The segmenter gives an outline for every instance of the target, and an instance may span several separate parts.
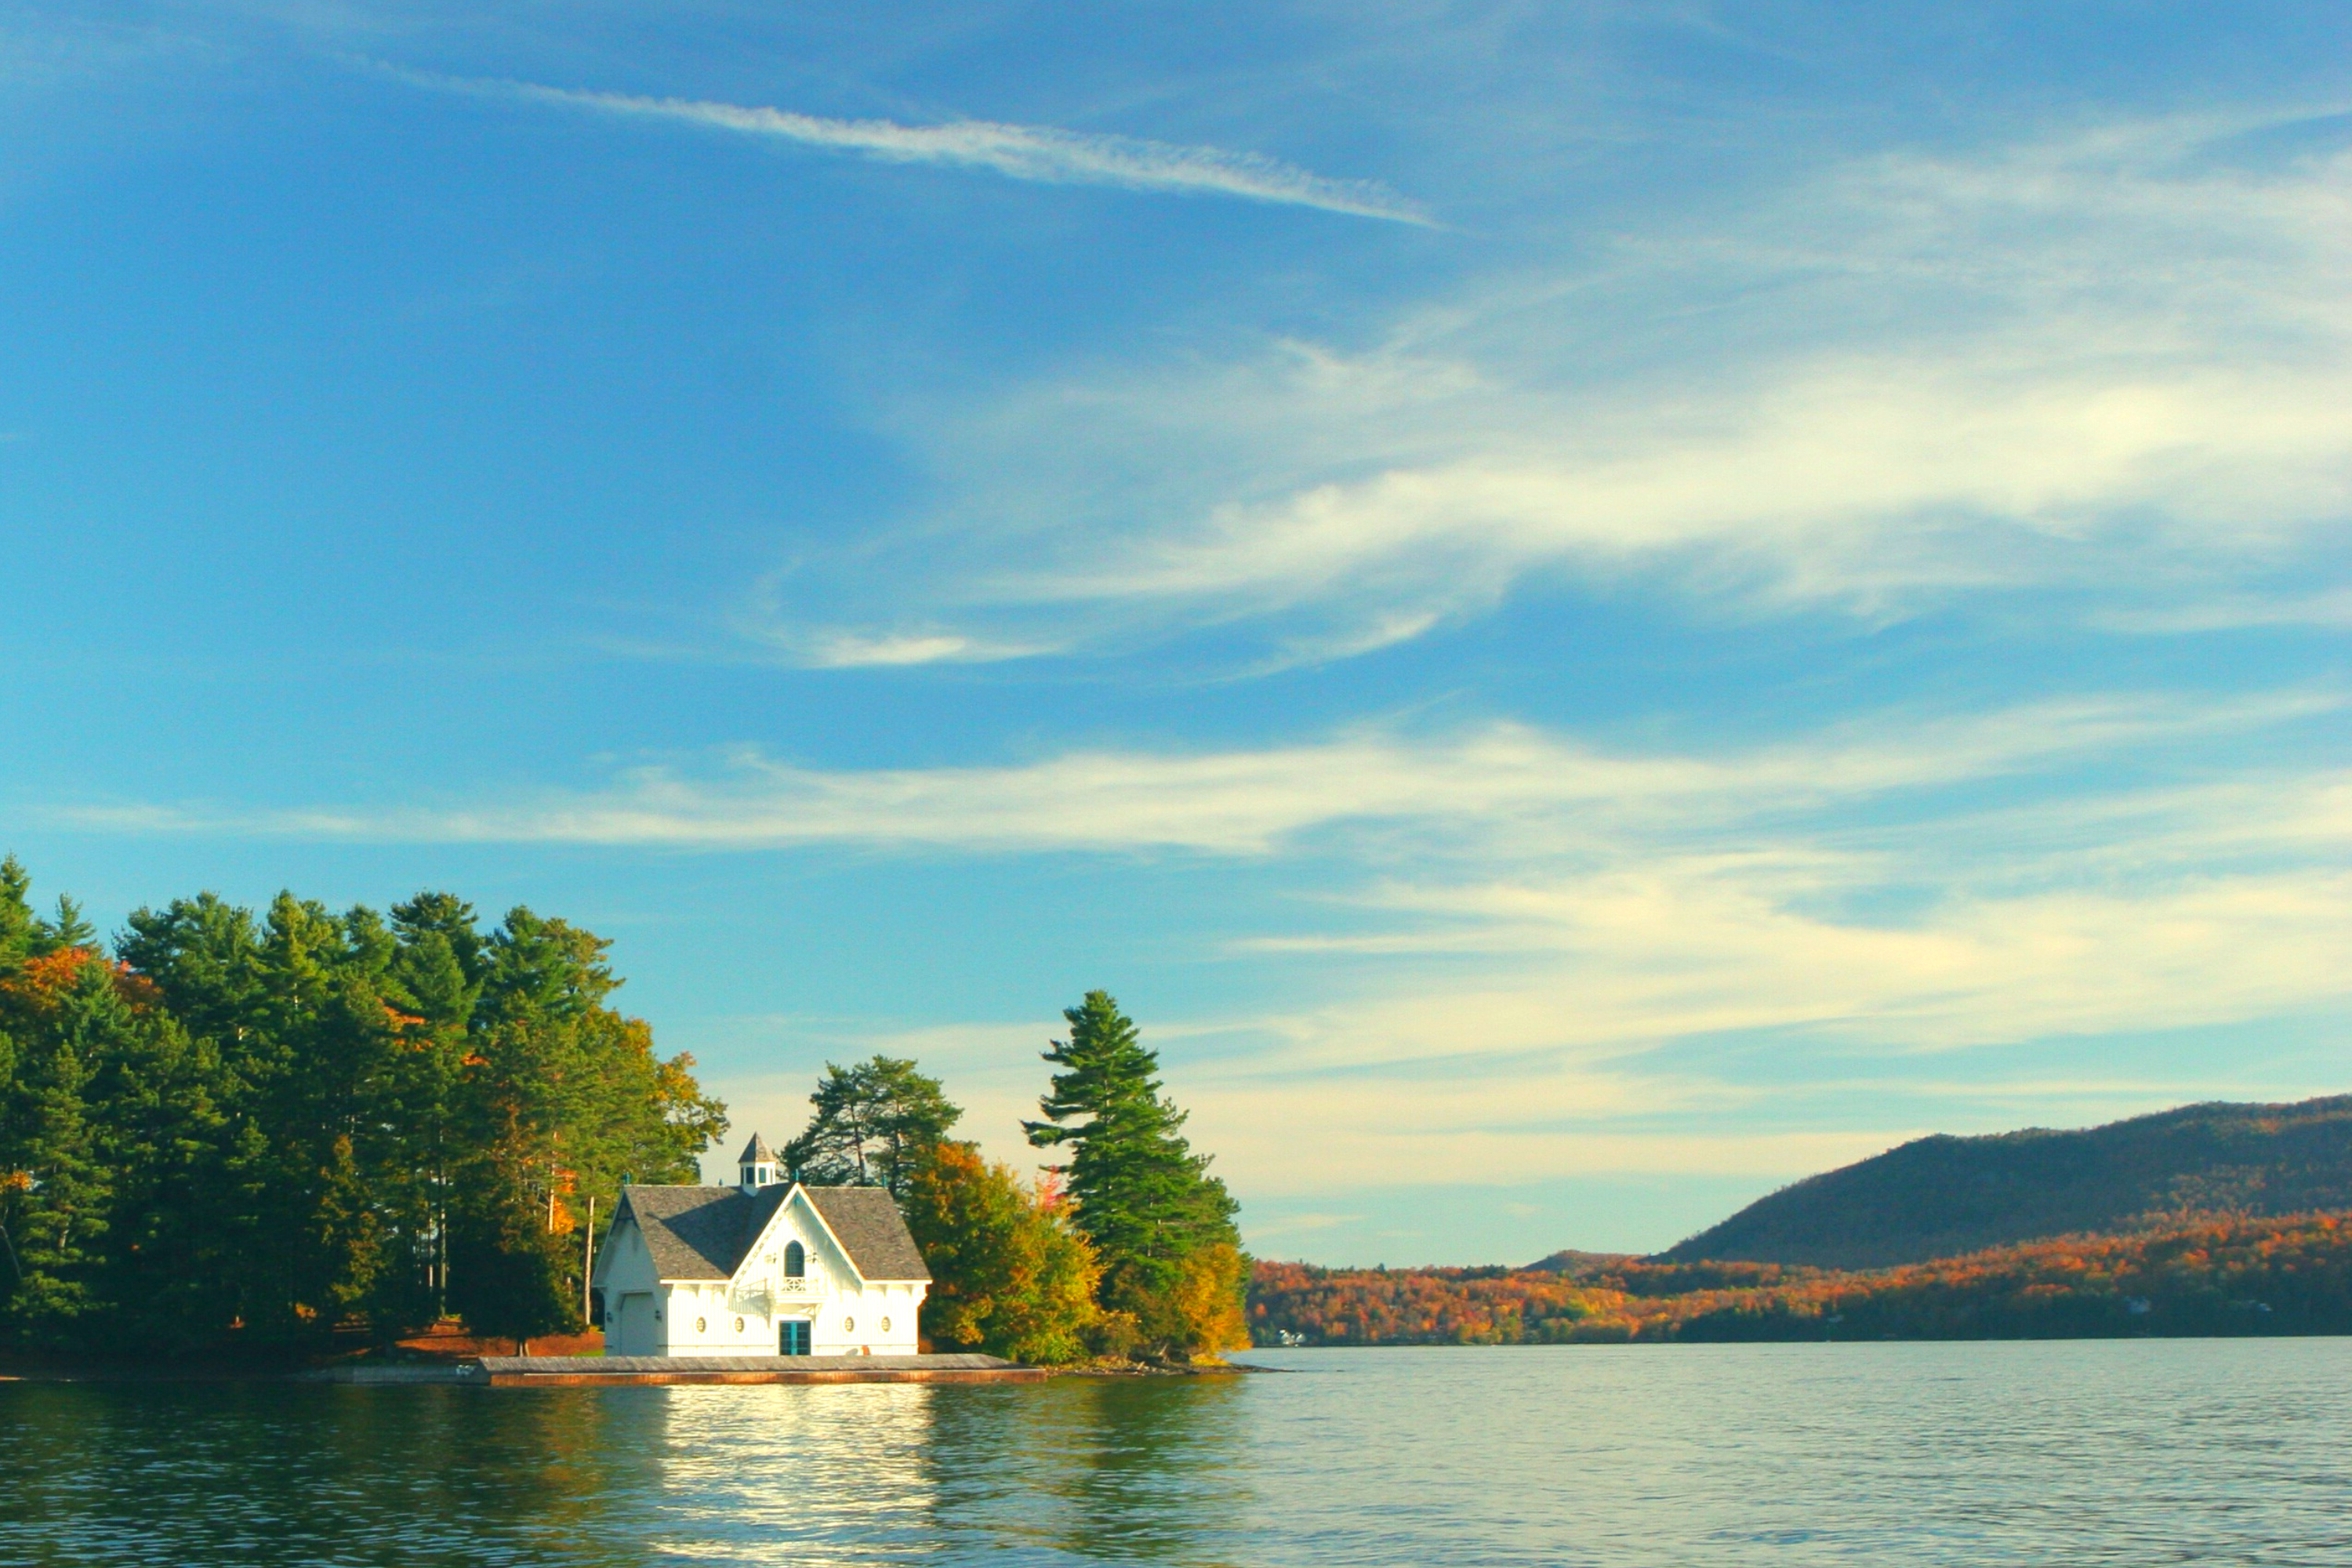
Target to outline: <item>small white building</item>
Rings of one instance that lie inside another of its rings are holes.
[[[742,1152],[737,1186],[630,1185],[624,1187],[612,1227],[598,1255],[592,1283],[601,1294],[607,1353],[636,1356],[912,1354],[918,1351],[918,1317],[930,1278],[889,1192],[875,1187],[814,1187],[783,1181],[772,1152],[756,1133]]]

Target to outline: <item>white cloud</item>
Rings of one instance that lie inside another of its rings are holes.
[[[1619,584],[1637,574],[1753,609],[1828,605],[1883,617],[1971,592],[2061,585],[2155,627],[2186,605],[2231,604],[2237,622],[2333,615],[2338,590],[2298,583],[2304,610],[2265,615],[2283,569],[2305,569],[2352,516],[2352,300],[2339,260],[2352,246],[2352,155],[2254,168],[2222,157],[2234,126],[2170,122],[2061,137],[1961,159],[1883,158],[1844,165],[1713,226],[1690,220],[1623,239],[1602,262],[1495,280],[1364,329],[1364,348],[1278,342],[1256,359],[1157,371],[1125,363],[1034,387],[981,413],[922,408],[906,418],[959,499],[920,531],[937,574],[891,578],[950,623],[990,626],[992,640],[1061,649],[1247,621],[1297,657],[1337,658],[1412,638],[1543,576]]]
[[[1412,739],[1377,731],[1265,750],[1172,753],[1093,750],[1012,765],[856,770],[801,768],[745,751],[716,775],[643,769],[608,790],[504,805],[302,809],[227,816],[151,805],[71,808],[68,820],[121,830],[227,829],[298,837],[431,842],[547,842],[720,849],[845,842],[950,848],[964,852],[1181,850],[1263,857],[1309,834],[1353,824],[1412,823],[1426,847],[1507,843],[1519,855],[1634,830],[1689,833],[1773,813],[1853,804],[1875,795],[2024,773],[2153,741],[2252,729],[2333,710],[2332,698],[2285,692],[2210,706],[2145,698],[2083,699],[2033,705],[1986,716],[1857,725],[1730,755],[1612,752],[1527,727],[1502,723],[1454,738]]]
[[[1040,598],[1191,600],[1272,610],[1351,597],[1382,605],[1372,644],[1418,633],[1439,611],[1487,603],[1532,569],[1557,563],[1616,573],[1648,557],[1680,556],[1699,579],[1750,583],[1788,599],[1843,599],[1873,610],[1922,592],[2084,579],[2111,560],[2099,537],[2119,519],[2143,547],[2152,531],[2184,554],[2246,550],[2249,533],[2299,531],[2352,508],[2352,373],[2268,376],[2121,370],[2071,378],[1989,365],[1922,367],[1883,363],[1820,368],[1744,405],[1712,409],[1707,434],[1619,428],[1618,422],[1552,443],[1569,455],[1500,453],[1318,486],[1269,505],[1224,508],[1202,529],[1158,540],[1085,571],[1027,584]]]
[[[764,107],[560,89],[530,83],[448,79],[402,73],[403,79],[446,89],[508,96],[534,102],[623,116],[678,121],[889,162],[979,169],[1017,180],[1051,184],[1102,185],[1137,191],[1226,197],[1416,225],[1430,222],[1420,206],[1374,181],[1330,179],[1262,154],[1121,136],[970,120],[919,126],[882,120],[835,120]]]
[[[939,663],[982,662],[1025,657],[1042,650],[1033,646],[992,644],[974,637],[950,633],[920,633],[872,636],[845,632],[814,638],[806,661],[819,668],[836,668],[908,666]]]
[[[1761,1035],[1861,1062],[2062,1037],[2212,1027],[2341,1006],[2352,991],[2352,773],[2291,757],[2287,736],[2338,711],[2329,698],[2294,692],[2209,705],[2150,699],[2072,700],[1965,719],[1881,718],[1739,752],[1609,752],[1519,726],[1434,740],[1368,732],[1306,745],[1183,756],[1098,751],[998,767],[822,772],[745,757],[720,781],[647,773],[602,795],[467,811],[307,812],[229,822],[154,810],[78,814],[84,824],[154,830],[205,826],[325,836],[742,847],[839,842],[977,853],[1160,849],[1312,863],[1313,901],[1283,904],[1287,933],[1228,945],[1226,955],[1297,977],[1297,1006],[1153,1024],[1202,1142],[1248,1191],[1297,1194],[1366,1183],[1493,1181],[1680,1170],[1781,1179],[1879,1147],[1889,1132],[1699,1134],[1758,1095],[1656,1056],[1680,1040]],[[1009,1130],[1033,1100],[1051,1021],[820,1038],[828,1054],[908,1053],[950,1074],[993,1153],[1034,1164]],[[761,1125],[795,1123],[804,1086],[745,1081],[726,1090]],[[2268,769],[2185,780],[2147,769],[2223,749],[2273,756]],[[1671,1135],[1628,1123],[1676,1119]]]
[[[1864,1038],[1878,1049],[1944,1049],[2043,1037],[2206,1026],[2294,1011],[2352,995],[2352,976],[2335,956],[2352,949],[2352,875],[2310,868],[2236,874],[2193,873],[2126,887],[2069,886],[2065,857],[2038,858],[2039,887],[2004,891],[1965,885],[1898,919],[1869,916],[1823,894],[1881,889],[1919,871],[1872,856],[1798,867],[1773,858],[1634,858],[1593,875],[1387,889],[1377,900],[1405,930],[1373,939],[1340,937],[1300,948],[1326,953],[1468,955],[1486,962],[1433,984],[1420,966],[1391,965],[1413,980],[1396,995],[1376,982],[1368,995],[1283,1023],[1301,1059],[1330,1064],[1539,1051],[1604,1055],[1696,1035],[1790,1029]]]
[[[1933,1081],[1898,1065],[1906,1054],[2036,1043],[2063,1061],[2053,1042],[2203,1028],[2221,1037],[2252,1021],[2339,1009],[2352,994],[2352,876],[2330,868],[2234,875],[2183,874],[2130,889],[2072,887],[2066,857],[2038,858],[2039,888],[2006,893],[1964,886],[1901,918],[1809,909],[1814,881],[1769,862],[1645,860],[1638,855],[1596,874],[1384,889],[1375,901],[1403,924],[1405,941],[1368,944],[1370,960],[1335,981],[1329,968],[1358,951],[1344,940],[1307,950],[1336,1001],[1245,1021],[1265,1043],[1245,1058],[1189,1061],[1176,1077],[1195,1132],[1243,1190],[1294,1196],[1364,1185],[1520,1182],[1591,1175],[1710,1173],[1755,1177],[1760,1188],[1876,1152],[1916,1132],[1884,1131],[1888,1114],[1935,1117],[1949,1099],[2017,1101],[2038,1121],[2063,1101],[2092,1121],[2193,1098],[2243,1098],[2269,1088],[2217,1059],[2206,1083],[2189,1086],[2110,1076],[2095,1083]],[[1776,1041],[1766,1081],[1735,1085],[1659,1052],[1684,1040],[1745,1037]],[[1827,1098],[1882,1119],[1832,1130],[1782,1108]],[[1832,872],[1895,882],[1906,868],[1846,864]],[[2352,835],[2306,848],[2341,862]],[[2326,1079],[2280,1095],[2326,1091]]]

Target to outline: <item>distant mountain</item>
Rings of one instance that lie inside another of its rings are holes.
[[[1662,1261],[1746,1260],[1838,1268],[1885,1268],[2051,1237],[2141,1230],[2204,1215],[2268,1216],[2352,1208],[2352,1095],[2286,1104],[2200,1104],[2080,1131],[2032,1130],[1979,1137],[1931,1136],[1783,1188],[1658,1256]]]
[[[1610,1268],[1636,1260],[1635,1254],[1598,1252],[1572,1249],[1563,1249],[1527,1266],[1523,1272],[1544,1272],[1576,1278],[1597,1274]]]

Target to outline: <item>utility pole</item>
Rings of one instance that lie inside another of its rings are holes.
[[[587,1221],[583,1240],[583,1321],[593,1317],[591,1279],[593,1271],[595,1199],[592,1194],[588,1200]]]

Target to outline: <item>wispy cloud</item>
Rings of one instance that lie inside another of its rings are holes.
[[[1259,358],[1156,371],[1130,365],[1035,387],[978,414],[928,409],[908,421],[960,500],[919,535],[933,569],[891,579],[949,627],[983,627],[996,644],[1080,647],[1245,622],[1300,658],[1348,658],[1486,610],[1529,580],[1653,581],[1753,611],[1830,605],[1884,618],[1965,595],[2057,586],[2155,627],[2183,605],[2223,605],[2236,624],[2331,612],[2338,591],[2304,580],[2276,616],[2250,605],[2323,547],[2352,509],[2352,307],[2338,259],[2352,237],[2352,155],[2334,153],[2252,167],[2216,153],[2240,128],[2199,121],[2120,127],[1948,158],[1888,157],[1845,165],[1757,204],[1736,226],[1686,220],[1622,238],[1601,262],[1490,280],[1377,326],[1358,344],[1274,343]]]
[[[2341,711],[2327,693],[2293,691],[2214,701],[2141,697],[2077,698],[1961,718],[1885,714],[1748,749],[1614,751],[1521,725],[1433,737],[1372,731],[1290,746],[1182,755],[1097,750],[986,768],[808,770],[746,752],[714,773],[638,773],[597,794],[463,808],[316,809],[259,814],[145,807],[67,811],[66,821],[109,830],[735,849],[840,844],[933,855],[1165,850],[1313,868],[1276,906],[1274,934],[1212,943],[1223,959],[1291,974],[1302,1001],[1276,1010],[1196,1013],[1172,1039],[1195,1129],[1234,1176],[1260,1192],[1300,1194],[1378,1183],[1514,1181],[1677,1171],[1776,1180],[1882,1148],[1933,1103],[1923,1094],[1847,1131],[1793,1131],[1754,1116],[1756,1092],[1670,1055],[1678,1041],[1770,1037],[1780,1058],[1815,1053],[1844,1077],[1859,1065],[2056,1038],[2236,1025],[2339,1005],[2351,989],[2352,775],[2295,745]],[[1035,1088],[1033,1057],[1051,1020],[824,1040],[845,1055],[883,1047],[951,1068],[981,1135],[1008,1127]],[[800,1114],[791,1086],[746,1083],[738,1098],[772,1120]],[[2263,771],[2177,772],[2222,750],[2273,757]]]
[[[962,119],[936,124],[828,118],[759,106],[563,89],[532,83],[400,74],[418,84],[620,116],[677,121],[887,162],[977,169],[1018,180],[1049,184],[1101,185],[1137,191],[1225,197],[1415,225],[1431,222],[1423,207],[1375,181],[1331,179],[1260,153],[1046,127]]]
[[[2291,588],[2267,596],[2240,594],[2160,608],[2119,608],[2101,612],[2098,623],[2114,629],[2154,635],[2179,634],[2274,626],[2352,627],[2352,585],[2308,595]]]
[[[1507,838],[1520,852],[1605,831],[1681,829],[2020,773],[2167,739],[2242,731],[2335,710],[2331,696],[2289,692],[2214,705],[2147,698],[2077,698],[1965,718],[1867,723],[1732,755],[1612,752],[1523,725],[1497,724],[1455,737],[1412,738],[1374,731],[1289,746],[1191,753],[1087,750],[1013,765],[824,771],[740,751],[718,771],[637,770],[604,791],[483,805],[302,808],[224,815],[159,805],[71,808],[71,821],[119,830],[203,830],[384,841],[562,843],[727,849],[836,843],[941,847],[964,852],[1188,850],[1214,855],[1265,856],[1312,834],[1350,824],[1413,823],[1433,850],[1451,836],[1481,844]]]
[[[990,662],[1028,657],[1045,650],[1045,645],[990,641],[982,637],[950,632],[869,633],[822,633],[802,639],[789,650],[799,661],[817,668],[892,668],[932,664]]]

